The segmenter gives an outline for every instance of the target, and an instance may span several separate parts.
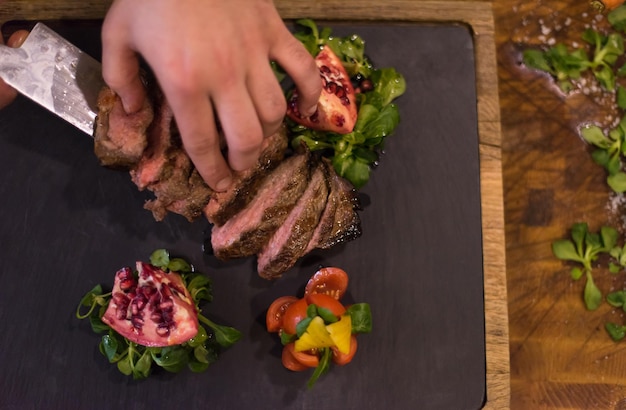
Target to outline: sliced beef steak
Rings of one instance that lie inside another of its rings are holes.
[[[212,229],[211,242],[215,256],[223,260],[254,255],[260,251],[274,233],[283,223],[307,187],[309,182],[312,168],[314,164],[312,155],[308,152],[304,154],[294,155],[286,159],[264,179],[255,196],[249,204],[241,211],[228,220],[223,226],[214,225]]]
[[[303,256],[327,203],[329,188],[323,163],[319,162],[312,175],[311,180],[303,194],[284,222],[274,234],[258,255],[257,262],[257,271],[260,276],[267,279],[277,278],[294,265],[299,258]]]
[[[127,115],[123,110],[120,99],[106,86],[100,94],[98,119],[95,132],[95,152],[103,165],[129,169],[132,181],[142,190],[146,189],[152,192],[156,198],[147,201],[144,207],[152,212],[156,220],[162,220],[169,211],[182,215],[190,221],[200,217],[213,192],[202,179],[185,152],[173,118],[173,114],[162,93],[158,88],[151,88],[145,107],[136,114]]]
[[[158,109],[153,122],[148,131],[148,147],[140,162],[131,171],[131,178],[140,190],[148,189],[155,195],[154,199],[147,201],[144,207],[152,212],[156,220],[163,220],[169,211],[182,215],[190,221],[200,217],[213,192],[202,179],[183,148],[181,139],[175,124],[172,111],[162,95],[158,93],[155,97],[155,105]]]
[[[131,178],[141,191],[150,185],[169,178],[173,173],[173,168],[175,165],[186,165],[185,161],[177,161],[176,157],[182,155],[186,155],[182,149],[182,145],[174,124],[173,115],[170,107],[160,94],[155,96],[154,104],[157,109],[152,123],[147,132],[148,147],[140,161],[131,171]]]
[[[224,224],[237,213],[247,206],[256,194],[259,187],[269,172],[277,166],[284,157],[287,148],[288,142],[285,126],[282,126],[279,131],[264,140],[261,153],[256,165],[246,171],[235,173],[235,179],[231,188],[224,192],[215,192],[204,210],[204,214],[211,223],[219,226]]]
[[[270,279],[278,277],[294,265],[299,258],[316,248],[327,249],[339,243],[357,238],[361,233],[358,202],[355,191],[348,181],[338,176],[330,162],[314,155],[306,149],[285,158],[288,142],[285,127],[265,140],[261,156],[254,168],[236,174],[233,188],[223,193],[213,192],[204,182],[185,151],[170,108],[161,91],[152,86],[146,106],[136,114],[126,115],[118,97],[108,88],[103,88],[99,101],[99,111],[95,133],[95,152],[102,165],[128,169],[132,179],[139,189],[151,191],[155,196],[143,205],[152,212],[156,220],[162,220],[170,212],[179,214],[191,221],[204,214],[213,225],[211,242],[215,256],[222,260],[256,255],[259,276]]]
[[[305,252],[309,252],[316,248],[327,249],[339,243],[357,239],[362,234],[360,217],[356,211],[360,209],[360,204],[356,195],[356,191],[350,182],[338,175],[329,161],[323,160],[325,168],[325,173],[329,183],[330,191],[326,207],[315,230]]]
[[[98,114],[96,120],[96,128],[94,134],[94,151],[101,165],[113,168],[128,169],[139,162],[148,144],[146,132],[153,120],[153,110],[151,102],[147,99],[140,111],[130,115],[126,114],[119,97],[108,87],[104,87],[99,94],[98,101]]]

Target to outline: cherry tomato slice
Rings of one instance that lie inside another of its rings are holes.
[[[351,362],[357,350],[357,341],[355,335],[351,335],[350,348],[349,352],[346,354],[341,352],[335,347],[331,347],[332,353],[332,361],[336,364],[342,366]]]
[[[292,371],[303,371],[309,368],[308,367],[299,362],[293,355],[286,345],[283,348],[281,358],[283,366],[288,369]],[[292,344],[294,343],[289,343]]]
[[[346,291],[348,284],[348,274],[343,270],[336,267],[324,267],[317,271],[309,280],[305,288],[305,296],[311,294],[317,293],[329,295],[338,300],[342,298]]]
[[[338,318],[346,312],[346,308],[337,300],[331,296],[326,294],[314,293],[306,296],[306,299],[309,304],[314,304],[319,307],[325,308],[327,309]]]
[[[296,327],[300,321],[307,317],[307,310],[308,304],[305,299],[298,299],[298,300],[290,304],[287,308],[283,316],[282,325],[282,330],[288,334],[292,335],[296,335]]]
[[[310,351],[305,351],[299,352],[295,351],[295,343],[292,342],[285,345],[284,349],[288,350],[289,354],[291,354],[294,359],[302,365],[306,367],[317,367],[319,364],[319,357],[315,354],[310,353]]]
[[[298,298],[294,296],[284,296],[278,298],[272,303],[268,309],[266,316],[266,326],[268,332],[278,332],[282,326],[283,317],[288,307],[294,302],[298,300]]]

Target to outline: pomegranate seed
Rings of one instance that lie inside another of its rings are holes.
[[[164,311],[169,311],[173,310],[173,306],[174,304],[172,300],[171,299],[167,299],[159,304],[159,308]]]
[[[112,298],[116,305],[128,304],[128,300],[127,296],[120,292],[117,292],[112,295]]]
[[[373,83],[372,81],[368,79],[363,79],[365,80],[361,81],[360,86],[361,91],[365,92],[373,89]]]
[[[170,332],[169,327],[165,326],[159,325],[156,330],[156,333],[160,336],[164,336],[162,337],[169,335]]]
[[[134,328],[139,329],[141,329],[143,326],[144,325],[144,321],[142,317],[140,316],[132,316],[130,321]]]

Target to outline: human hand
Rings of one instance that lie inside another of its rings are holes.
[[[4,108],[12,102],[16,97],[18,93],[15,89],[8,85],[0,78],[0,109]],[[18,30],[10,36],[7,41],[7,45],[11,47],[19,47],[24,41],[28,37],[29,32],[25,30]],[[0,35],[0,44],[4,44],[2,35]]]
[[[208,185],[219,192],[227,189],[232,180],[231,170],[240,171],[251,167],[257,160],[263,138],[275,132],[282,122],[286,111],[286,101],[269,63],[274,60],[294,79],[300,98],[300,112],[308,116],[314,113],[321,89],[321,81],[313,58],[285,26],[271,0],[115,0],[106,17],[103,28],[103,73],[105,81],[120,97],[127,112],[132,113],[141,107],[145,94],[140,78],[137,53],[141,54],[153,70],[172,109],[187,153]],[[228,148],[228,164],[221,154],[216,124],[218,120],[222,128]]]

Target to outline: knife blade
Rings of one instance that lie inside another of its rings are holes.
[[[37,23],[20,48],[16,48],[0,45],[0,77],[19,92],[72,124],[89,135],[93,135],[94,123],[97,112],[97,97],[104,84],[100,62],[82,51],[42,23]]]

